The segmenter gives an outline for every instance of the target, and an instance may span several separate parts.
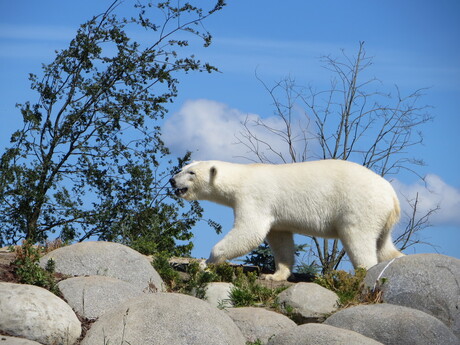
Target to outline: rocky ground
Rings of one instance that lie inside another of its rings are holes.
[[[87,242],[57,249],[44,256],[39,262],[43,268],[52,257],[59,280],[60,297],[36,286],[19,284],[10,264],[15,254],[0,249],[0,341],[0,345],[29,344],[73,344],[92,345],[129,343],[133,345],[142,344],[210,344],[243,345],[247,342],[274,345],[305,344],[415,344],[460,344],[460,260],[436,254],[412,255],[379,264],[369,270],[364,283],[371,288],[379,282],[384,303],[353,306],[337,310],[338,295],[316,284],[296,281],[285,283],[290,286],[277,296],[278,310],[251,307],[233,308],[228,297],[233,288],[232,283],[209,283],[205,290],[206,301],[188,295],[165,292],[165,285],[146,257],[125,246],[106,242]],[[278,283],[264,282],[272,288]]]

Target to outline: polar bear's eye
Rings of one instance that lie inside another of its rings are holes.
[[[193,171],[189,171],[188,174],[193,175],[195,175],[195,172]]]

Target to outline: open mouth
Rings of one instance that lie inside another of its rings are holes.
[[[175,190],[175,195],[179,197],[183,196],[188,190],[188,188],[178,188],[176,189]]]

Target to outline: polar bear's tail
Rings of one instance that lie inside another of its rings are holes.
[[[393,199],[394,203],[394,206],[388,217],[385,225],[379,238],[377,242],[377,248],[378,262],[386,261],[397,257],[404,256],[394,245],[391,236],[391,231],[394,225],[399,221],[400,215],[400,208],[399,201],[395,195]]]

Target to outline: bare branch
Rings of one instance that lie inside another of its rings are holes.
[[[406,249],[416,244],[420,243],[420,241],[416,239],[414,235],[419,232],[431,226],[429,218],[440,209],[439,205],[432,209],[427,210],[425,214],[419,216],[419,193],[416,193],[415,199],[413,200],[406,199],[411,208],[411,214],[405,216],[408,218],[406,226],[404,230],[395,240],[395,244],[399,244],[399,248],[401,251]]]

